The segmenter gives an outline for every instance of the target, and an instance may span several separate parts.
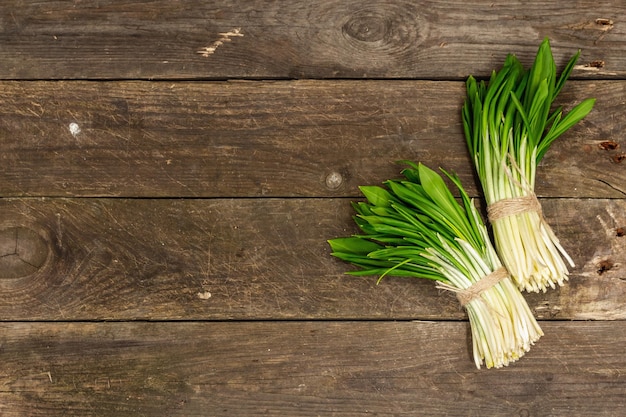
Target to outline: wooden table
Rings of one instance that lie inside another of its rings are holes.
[[[58,1],[4,0],[0,12],[0,384],[0,416],[390,416],[620,416],[626,405],[626,143],[624,139],[626,99],[626,7],[622,1],[576,1],[566,7],[558,1],[306,1],[76,0]],[[559,100],[567,106],[586,97],[597,97],[596,109],[582,122],[556,142],[542,162],[536,188],[548,220],[577,264],[567,286],[526,297],[546,334],[518,363],[499,370],[477,370],[471,360],[469,325],[456,299],[426,281],[387,277],[378,287],[375,279],[344,276],[350,267],[330,257],[326,239],[355,232],[350,201],[360,198],[357,185],[375,184],[398,175],[397,159],[410,159],[456,171],[473,196],[480,196],[464,143],[460,115],[466,76],[486,77],[512,51],[528,66],[543,36],[551,37],[556,62],[561,66],[580,48],[581,59]]]

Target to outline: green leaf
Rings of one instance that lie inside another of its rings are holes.
[[[467,240],[470,233],[468,226],[468,220],[460,205],[455,200],[442,178],[432,170],[423,165],[420,165],[420,178],[424,189],[435,205],[443,211],[448,223],[454,232],[455,235]]]
[[[546,36],[541,44],[538,51],[530,71],[528,83],[526,89],[527,95],[524,103],[527,110],[530,106],[539,88],[541,83],[545,80],[547,83],[554,82],[556,70],[550,46],[549,40]]]
[[[431,199],[434,203],[448,213],[456,213],[456,202],[442,178],[434,171],[424,165],[419,165],[419,175],[422,186],[425,192]]]
[[[388,206],[395,200],[388,191],[378,186],[362,186],[358,188],[361,189],[360,190],[371,204],[375,206]]]
[[[528,115],[526,114],[526,110],[525,110],[516,93],[515,92],[511,92],[511,98],[517,110],[519,115],[526,126],[530,126],[530,123]]]
[[[586,117],[593,108],[596,100],[592,98],[591,99],[587,99],[580,103],[567,113],[568,114],[559,121],[555,120],[556,127],[553,125],[549,133],[542,140],[538,147],[537,158],[537,163],[541,160],[547,151],[552,142],[585,117]]]
[[[343,238],[337,238],[328,240],[332,251],[335,252],[358,254],[368,254],[374,251],[380,250],[382,246],[368,240],[356,237],[347,237]]]
[[[413,260],[418,259],[421,255],[423,248],[418,247],[402,246],[397,246],[395,247],[389,247],[377,250],[369,253],[368,256],[373,259],[386,260],[390,260],[396,258],[404,259],[407,258]]]
[[[536,147],[539,142],[544,129],[546,120],[545,109],[550,107],[548,86],[548,82],[544,79],[538,85],[527,114],[529,124],[527,128],[529,132],[530,147],[532,148]]]
[[[483,226],[483,223],[477,224],[472,212],[476,210],[471,199],[463,187],[457,175],[448,172],[444,170],[442,170],[455,185],[459,190],[464,209],[470,227],[469,229],[471,233],[464,239],[476,249],[481,251],[485,247],[479,228]]]
[[[576,54],[571,58],[561,74],[560,78],[556,84],[552,99],[553,101],[557,97],[571,73],[575,65],[579,58],[580,54],[580,50],[578,50]]]

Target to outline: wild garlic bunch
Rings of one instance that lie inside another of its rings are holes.
[[[539,49],[532,67],[527,72],[515,56],[509,55],[500,71],[494,71],[488,82],[477,82],[471,75],[466,84],[467,96],[462,112],[466,140],[481,183],[488,208],[489,220],[492,225],[495,244],[501,259],[520,289],[537,292],[564,282],[568,277],[569,272],[563,258],[573,267],[573,262],[543,217],[541,207],[534,193],[537,166],[553,141],[587,115],[593,107],[595,99],[584,100],[564,115],[561,107],[551,109],[555,99],[563,87],[578,58],[579,52],[572,57],[559,78],[556,74],[556,69],[548,39],[544,39]]]
[[[352,203],[356,212],[355,221],[364,234],[329,240],[333,255],[362,269],[348,273],[355,275],[380,275],[379,281],[386,275],[403,276],[436,280],[438,287],[455,292],[468,314],[472,335],[474,362],[479,369],[483,361],[488,368],[505,366],[521,357],[543,334],[524,299],[503,267],[489,239],[486,228],[476,208],[456,176],[444,172],[460,191],[461,203],[456,201],[440,175],[423,165],[405,162],[410,167],[402,171],[405,179],[385,181],[385,187],[365,186],[360,188],[368,202]]]

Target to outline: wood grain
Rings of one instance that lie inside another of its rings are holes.
[[[0,316],[5,320],[166,320],[227,319],[250,320],[273,319],[463,319],[464,314],[453,295],[436,290],[431,282],[389,277],[376,287],[376,278],[356,278],[343,275],[351,267],[331,257],[325,240],[357,232],[350,217],[353,213],[348,199],[211,199],[207,200],[145,199],[0,199],[0,229],[10,231],[0,235],[0,248],[6,248],[0,259],[0,266],[8,272],[8,261],[26,260],[31,268],[39,262],[38,269],[11,275],[6,271],[0,279]],[[527,296],[537,317],[549,319],[587,319],[610,320],[626,318],[625,294],[626,237],[619,235],[618,228],[626,226],[626,201],[620,200],[541,199],[547,218],[578,266],[573,271],[571,282],[559,289]],[[24,232],[17,236],[14,231],[18,225]]]
[[[371,0],[346,1],[328,0],[314,2],[286,0],[258,3],[245,0],[230,0],[217,3],[186,0],[69,2],[63,1],[5,0],[0,16],[0,79],[136,79],[277,78],[405,78],[438,79],[465,78],[468,74],[485,75],[502,62],[507,53],[517,53],[527,64],[531,61],[541,40],[548,35],[553,41],[556,59],[562,66],[577,49],[583,50],[577,77],[623,77],[626,73],[626,45],[622,23],[626,18],[626,9],[622,2],[578,0],[573,10],[564,9],[558,1],[518,1],[499,3],[483,0],[459,1],[397,0],[382,2]],[[228,36],[238,30],[241,36]],[[214,52],[203,56],[207,48]]]
[[[626,7],[623,2],[579,0],[565,8],[560,1],[321,0],[244,1],[142,0],[57,1],[5,0],[0,9],[0,413],[3,417],[42,416],[398,416],[621,416],[626,405],[626,284],[626,145],[623,139],[626,92]],[[471,358],[468,322],[456,299],[425,281],[388,277],[378,286],[375,279],[344,276],[351,267],[331,257],[326,239],[356,233],[349,201],[359,198],[358,185],[375,184],[399,174],[395,160],[411,159],[457,171],[472,196],[480,196],[462,134],[460,114],[466,76],[485,77],[513,52],[528,66],[544,36],[550,37],[559,69],[578,48],[582,56],[559,100],[567,106],[588,97],[597,97],[596,110],[554,144],[541,165],[536,186],[547,219],[577,264],[567,285],[547,293],[525,295],[546,334],[521,361],[501,370],[476,370]]]
[[[477,370],[470,358],[467,323],[443,322],[310,322],[105,323],[0,323],[1,349],[0,399],[5,417],[38,416],[220,416],[303,416],[418,415],[441,416],[570,416],[574,413],[591,417],[619,416],[626,405],[626,359],[620,354],[626,341],[626,322],[542,322],[546,335],[518,362],[499,370]],[[597,401],[599,389],[603,400]]]
[[[298,81],[288,82],[147,83],[143,82],[8,82],[0,83],[0,143],[1,147],[0,196],[32,196],[193,197],[293,197],[358,196],[358,185],[375,184],[398,175],[397,160],[410,159],[456,171],[472,195],[478,194],[461,127],[460,110],[465,93],[463,82],[383,81]],[[581,81],[568,84],[559,101],[568,105],[589,97],[597,97],[596,109],[582,122],[556,142],[542,163],[538,176],[537,194],[551,197],[624,198],[626,178],[622,132],[626,81]],[[617,149],[602,148],[601,144],[611,140]]]

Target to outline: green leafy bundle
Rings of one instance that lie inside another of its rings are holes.
[[[490,214],[496,248],[500,257],[520,289],[537,292],[564,282],[568,277],[569,272],[563,258],[573,267],[574,263],[564,250],[550,227],[543,218],[540,206],[534,194],[535,180],[537,166],[554,140],[586,116],[593,107],[595,99],[586,99],[564,115],[561,106],[553,110],[553,103],[562,89],[580,54],[574,54],[558,79],[549,42],[546,38],[540,46],[531,69],[527,71],[513,54],[507,57],[501,70],[493,72],[488,82],[477,82],[471,75],[466,84],[467,96],[462,112],[466,140],[482,186]]]
[[[489,239],[486,228],[477,210],[456,176],[443,171],[459,190],[462,202],[456,201],[440,175],[423,165],[405,162],[409,167],[403,170],[404,179],[385,181],[385,187],[365,186],[360,188],[368,202],[352,203],[356,212],[355,221],[364,234],[329,240],[333,256],[360,267],[360,270],[348,272],[354,275],[379,275],[381,280],[386,274],[436,280],[439,286],[463,294],[476,288],[478,282],[502,269],[501,263]],[[479,369],[484,360],[488,368],[505,366],[521,357],[543,333],[518,289],[505,272],[503,277],[463,302],[468,314],[472,332],[474,362]]]

